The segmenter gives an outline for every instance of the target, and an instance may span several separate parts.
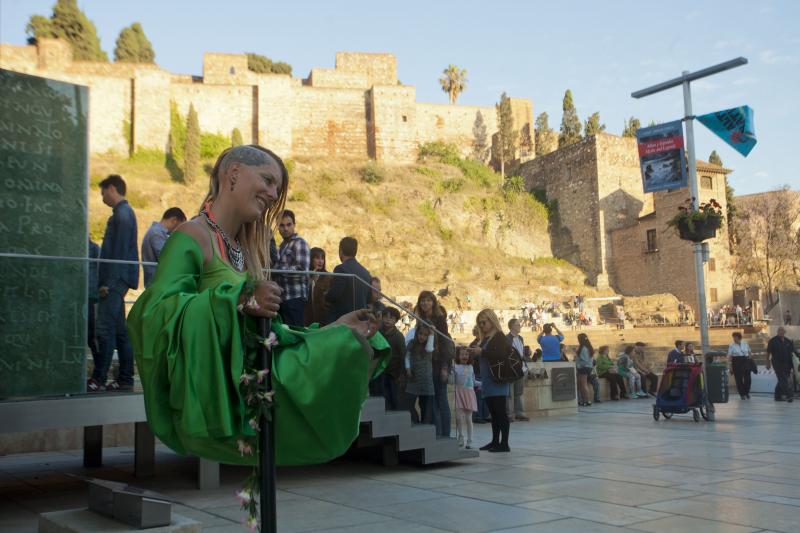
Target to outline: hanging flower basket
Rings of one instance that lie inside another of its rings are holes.
[[[718,230],[722,224],[722,207],[716,200],[711,199],[706,203],[701,203],[698,210],[692,209],[692,205],[693,199],[688,199],[683,206],[679,207],[679,213],[668,222],[668,225],[676,228],[681,239],[696,242],[702,242],[716,236]]]

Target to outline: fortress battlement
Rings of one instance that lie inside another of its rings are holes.
[[[407,163],[416,161],[419,144],[439,140],[456,144],[465,156],[473,152],[475,119],[480,112],[490,138],[497,130],[495,107],[448,105],[416,102],[416,88],[398,83],[396,57],[389,53],[336,52],[334,68],[312,68],[306,79],[282,74],[260,74],[249,70],[246,54],[204,53],[202,77],[168,72],[155,65],[127,63],[74,61],[69,43],[55,39],[40,39],[37,44],[23,46],[0,44],[0,68],[88,86],[90,90],[90,149],[92,153],[113,152],[123,154],[143,148],[166,150],[170,125],[170,103],[174,101],[182,115],[186,115],[191,105],[197,110],[201,131],[229,135],[235,127],[241,132],[244,142],[267,145],[283,156],[370,158],[388,162]],[[512,104],[516,129],[524,133],[532,131],[533,105],[530,100],[514,98]]]

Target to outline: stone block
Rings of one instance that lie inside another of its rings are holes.
[[[39,514],[39,524],[38,529],[39,533],[82,533],[86,532],[99,533],[119,533],[131,531],[142,531],[93,512],[86,509],[66,510]],[[147,529],[148,533],[199,533],[202,529],[201,523],[178,514],[173,513],[171,523],[167,526]]]

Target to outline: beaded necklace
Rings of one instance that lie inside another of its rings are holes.
[[[235,269],[240,272],[244,271],[244,254],[238,239],[235,239],[235,246],[232,244],[230,239],[226,233],[218,224],[210,208],[210,204],[206,203],[200,213],[204,217],[206,222],[214,231],[217,237],[220,251]]]

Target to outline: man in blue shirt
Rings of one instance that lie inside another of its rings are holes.
[[[153,222],[143,238],[141,250],[142,261],[147,262],[158,263],[159,258],[161,251],[170,235],[179,225],[186,221],[186,216],[180,208],[176,207],[171,207],[165,211],[160,222]],[[152,265],[143,265],[144,282],[145,288],[149,287],[157,267]]]
[[[667,362],[668,364],[675,363],[683,363],[685,359],[684,349],[685,343],[681,340],[675,340],[675,348],[668,353]]]
[[[543,326],[543,331],[537,339],[542,349],[542,361],[561,361],[561,351],[560,344],[565,339],[563,335],[553,322]],[[556,335],[551,334],[555,331]]]
[[[87,392],[98,392],[104,389],[116,391],[133,389],[133,374],[134,370],[133,353],[126,327],[124,298],[129,289],[138,288],[139,274],[136,218],[133,210],[125,198],[126,184],[119,175],[110,175],[99,183],[103,202],[114,210],[107,223],[100,254],[101,259],[124,260],[133,263],[100,263],[98,275],[98,302],[96,332],[98,343],[98,357],[95,361],[92,376],[87,383]],[[106,388],[107,376],[115,348],[119,359],[119,376]]]

